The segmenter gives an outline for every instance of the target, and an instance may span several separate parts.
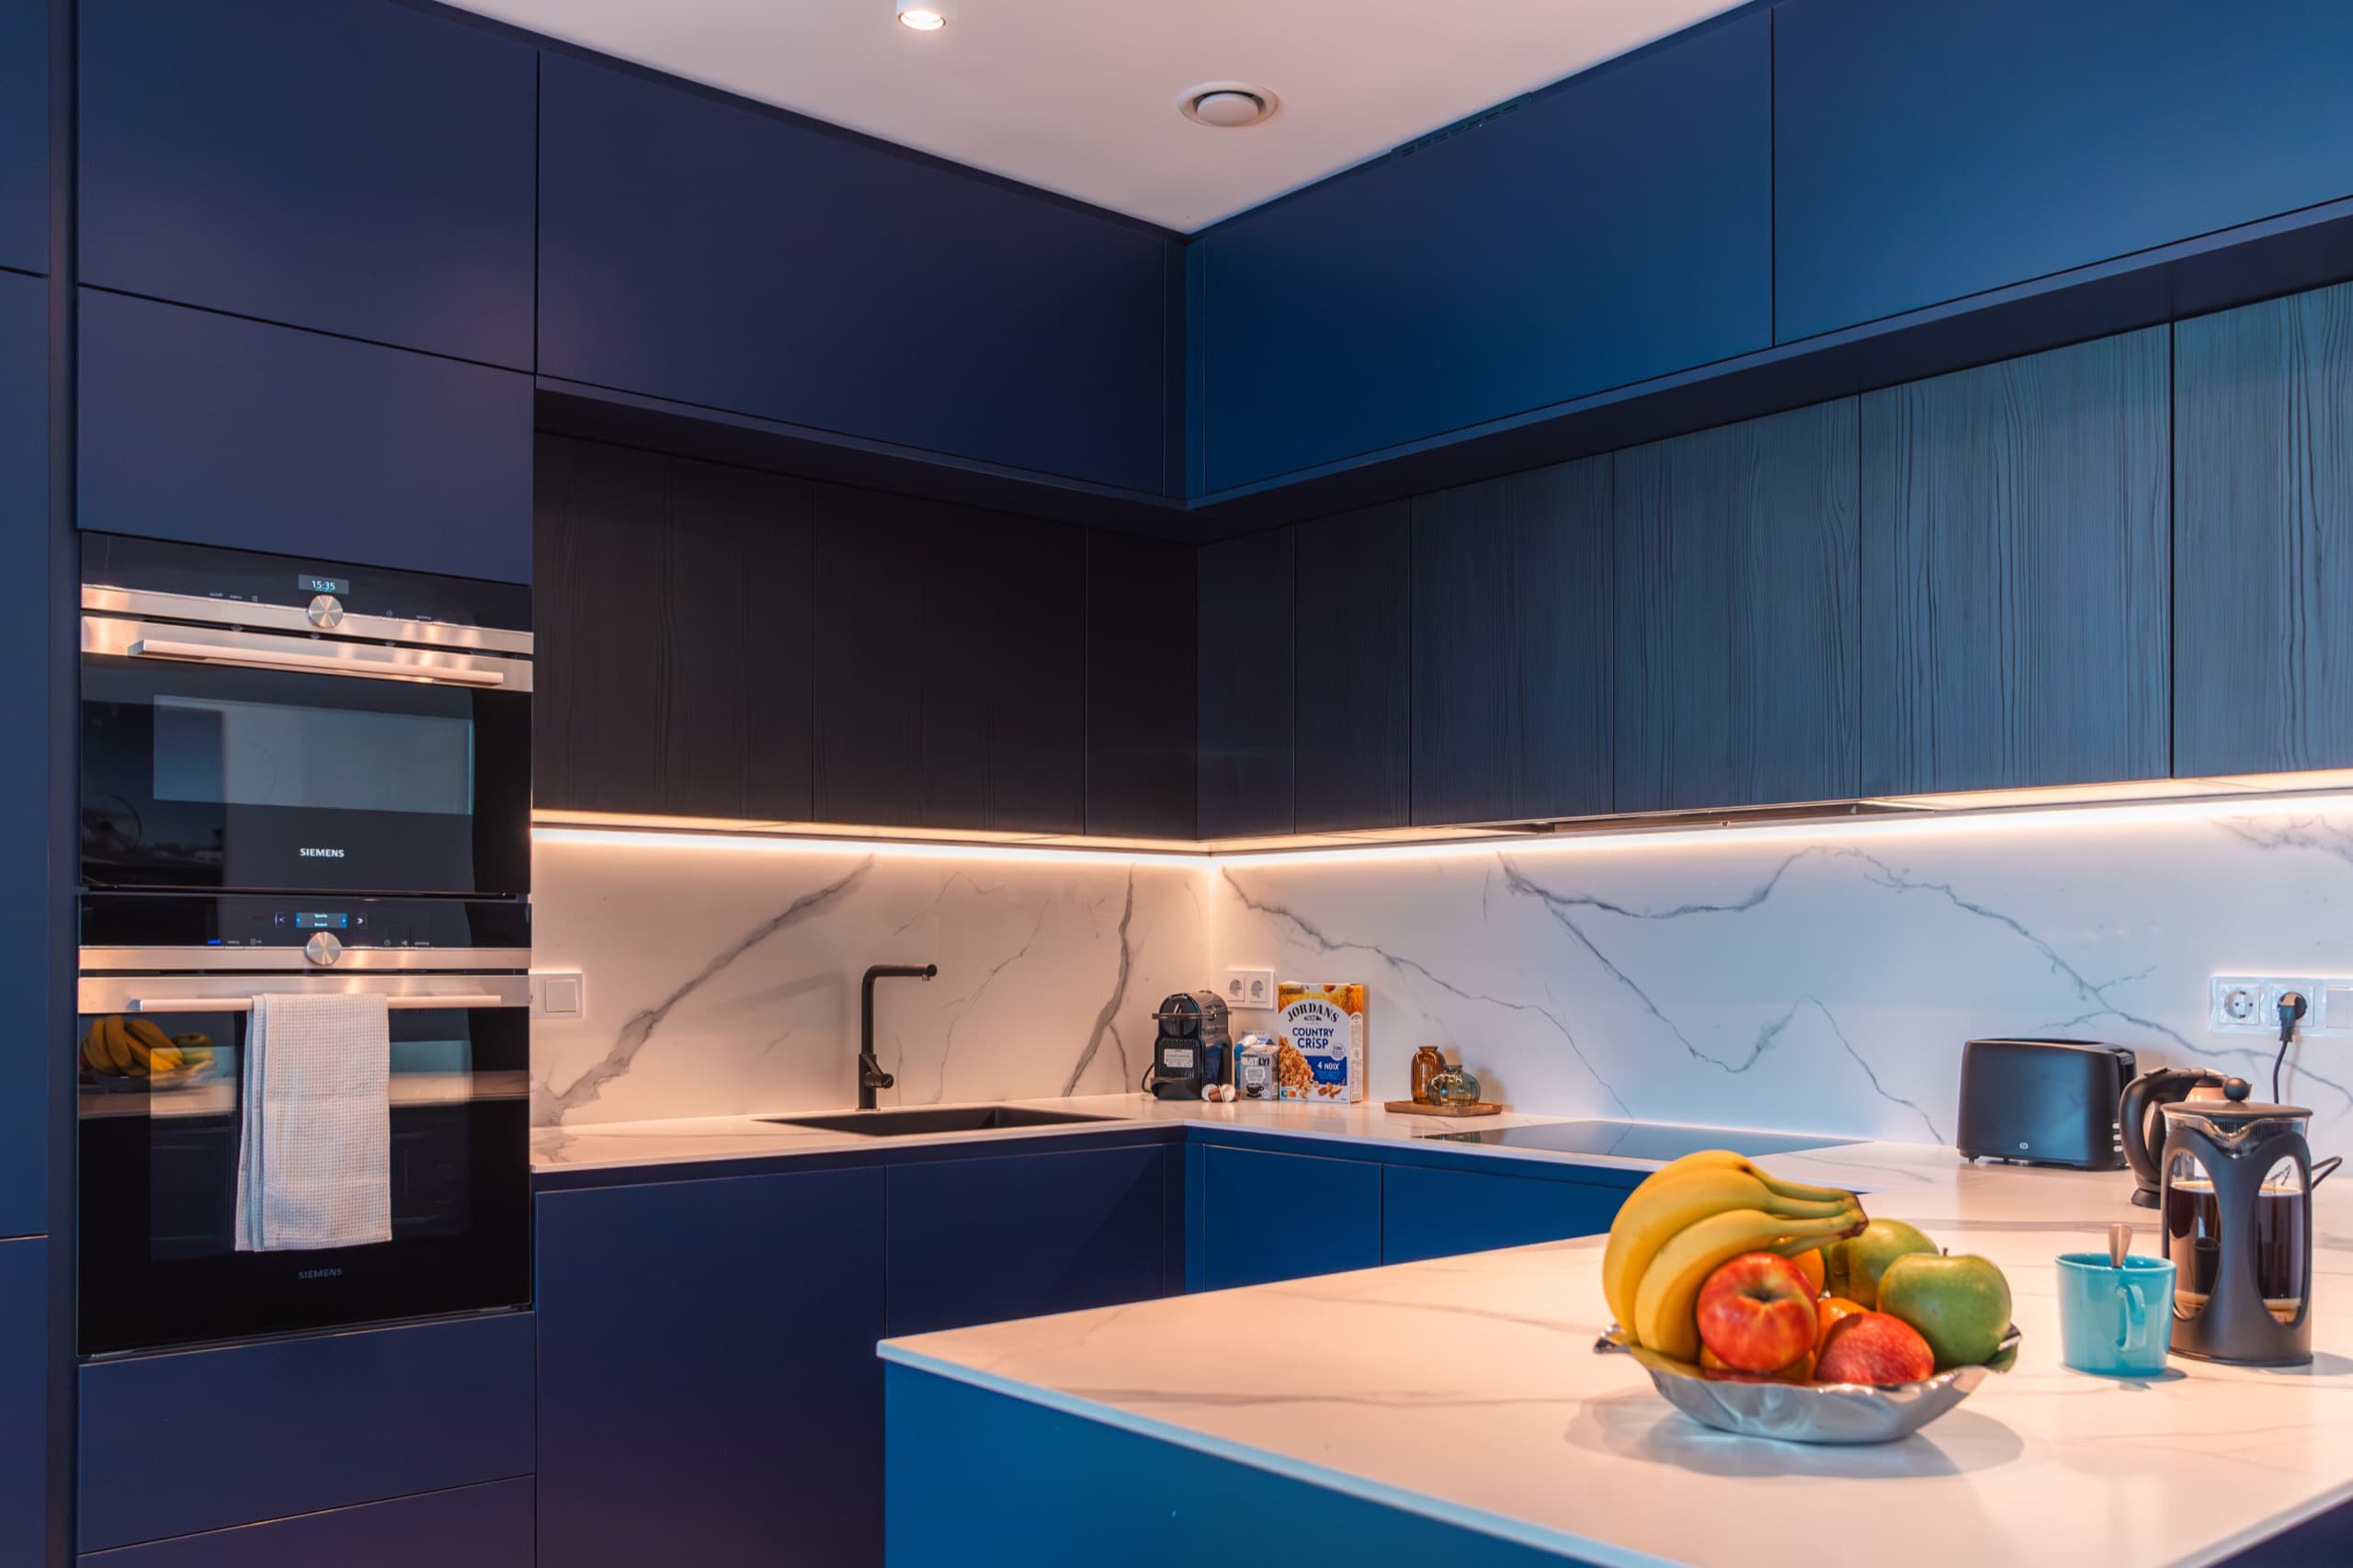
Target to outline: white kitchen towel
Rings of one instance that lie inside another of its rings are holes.
[[[256,996],[243,1061],[235,1249],[242,1252],[312,1250],[387,1242],[391,1239],[390,1181],[389,1025],[386,1000],[382,995],[266,994]]]

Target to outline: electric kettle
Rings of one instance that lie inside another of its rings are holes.
[[[2165,1129],[2160,1115],[2161,1108],[2193,1098],[2222,1099],[2227,1075],[2209,1068],[2159,1069],[2134,1078],[2123,1090],[2118,1119],[2123,1154],[2138,1184],[2131,1200],[2138,1207],[2158,1209],[2162,1181],[2162,1157]]]

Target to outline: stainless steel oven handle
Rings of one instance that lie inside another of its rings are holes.
[[[131,642],[126,651],[131,657],[255,667],[297,669],[349,675],[382,672],[421,681],[489,687],[506,685],[506,674],[499,670],[432,665],[412,657],[347,647],[335,655],[311,654],[249,645],[236,648],[150,637]]]
[[[392,995],[385,998],[389,1009],[401,1010],[465,1008],[529,1007],[529,995],[518,1000],[483,993],[465,994]],[[119,1010],[127,1013],[153,1012],[250,1012],[256,999],[247,997],[166,997],[150,1001],[137,997],[125,999]]]

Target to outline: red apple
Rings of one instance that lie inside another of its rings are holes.
[[[1790,1366],[1812,1349],[1817,1324],[1813,1285],[1795,1263],[1773,1254],[1760,1251],[1739,1256],[1718,1267],[1702,1286],[1696,1307],[1697,1324],[1703,1346],[1732,1369],[1751,1372],[1772,1372]]]
[[[1817,1357],[1815,1378],[1821,1381],[1886,1386],[1918,1381],[1930,1376],[1935,1369],[1935,1357],[1926,1339],[1907,1323],[1888,1313],[1862,1311],[1844,1317],[1833,1324]]]

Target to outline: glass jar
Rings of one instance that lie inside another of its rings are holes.
[[[1465,1067],[1457,1064],[1447,1066],[1432,1074],[1427,1085],[1430,1103],[1449,1106],[1478,1103],[1481,1090],[1479,1079]]]

